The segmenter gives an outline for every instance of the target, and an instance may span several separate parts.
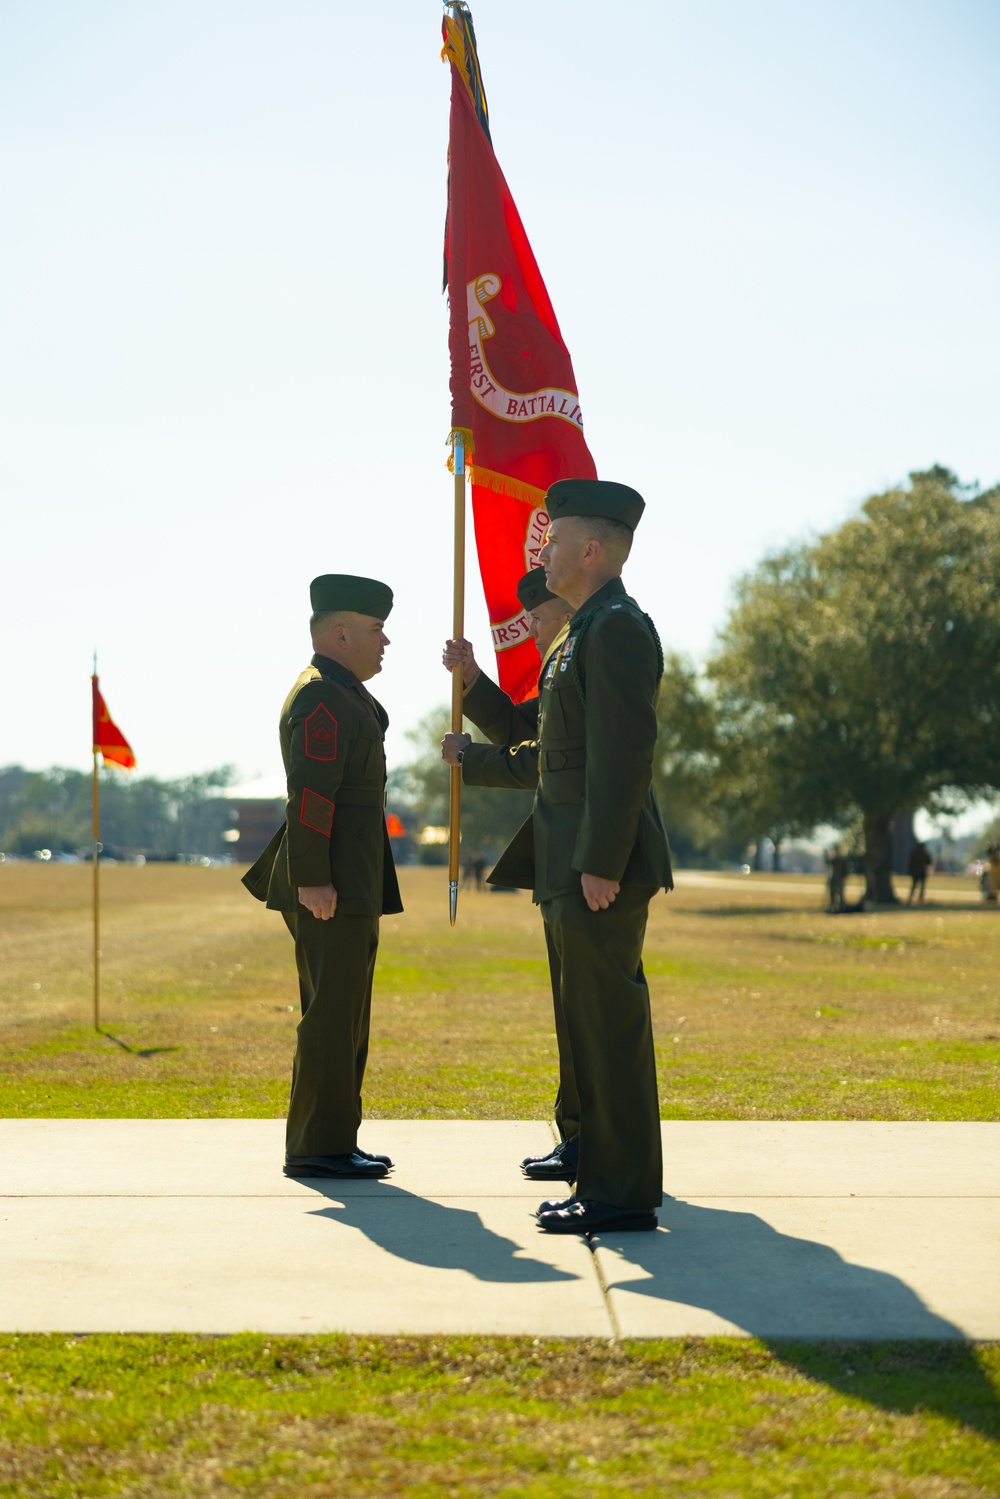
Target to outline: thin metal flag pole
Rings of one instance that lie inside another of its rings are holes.
[[[100,1030],[100,896],[99,873],[100,831],[100,799],[98,765],[99,747],[93,744],[92,808],[93,822],[92,826],[93,892],[93,1021],[95,1030]],[[97,672],[97,658],[95,652],[94,661],[93,687],[96,695],[98,681]]]
[[[465,562],[465,436],[461,431],[455,430],[452,435],[454,482],[454,591],[452,635],[455,640],[464,636]],[[449,871],[449,912],[451,927],[456,924],[460,867],[461,811],[461,766],[452,766],[450,774]],[[462,732],[464,691],[462,670],[457,665],[452,672],[452,698],[451,731],[456,734]]]

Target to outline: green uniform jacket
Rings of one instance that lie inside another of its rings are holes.
[[[466,690],[463,700],[463,713],[490,741],[489,745],[473,743],[467,748],[463,762],[463,768],[470,757],[477,766],[492,764],[497,758],[495,747],[503,749],[537,738],[539,698],[535,696],[517,704],[495,683],[481,671],[474,683]],[[470,784],[479,784],[470,776]]]
[[[288,789],[286,821],[242,882],[271,909],[301,913],[296,888],[332,884],[338,892],[338,912],[373,916],[400,912],[402,907],[384,815],[386,773],[384,735],[389,721],[385,711],[352,672],[326,657],[315,654],[311,666],[300,675],[282,708],[279,733]]]
[[[463,701],[463,714],[490,740],[489,744],[471,743],[466,750],[463,762],[464,777],[469,784],[494,785],[498,774],[504,776],[503,783],[510,789],[534,789],[537,779],[537,740],[540,698],[536,695],[517,704],[496,684],[481,671],[474,683],[466,690]],[[527,780],[513,776],[506,752],[523,743],[530,747],[521,761],[534,761],[524,769]],[[564,639],[568,627],[564,627],[549,647],[541,664],[542,670]],[[495,768],[501,764],[506,767],[501,773]]]
[[[663,663],[653,626],[616,578],[596,592],[574,615],[547,658],[540,685],[537,738],[511,747],[484,748],[470,760],[471,745],[463,760],[463,778],[467,783],[512,788],[535,787],[534,809],[489,876],[491,883],[533,889],[535,902],[579,891],[581,873],[656,888],[673,889],[669,846],[652,784],[652,763],[657,734],[655,705]]]

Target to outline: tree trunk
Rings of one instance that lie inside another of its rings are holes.
[[[772,868],[774,872],[781,872],[781,839],[772,837],[773,857]]]
[[[865,843],[864,866],[866,882],[864,901],[878,905],[894,905],[899,903],[892,884],[892,831],[893,815],[866,811],[864,815],[864,837]]]
[[[755,872],[760,872],[763,868],[763,844],[764,840],[761,836],[756,843],[753,856],[753,863],[752,867]]]

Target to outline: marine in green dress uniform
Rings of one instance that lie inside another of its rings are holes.
[[[478,784],[536,787],[533,811],[490,875],[490,882],[531,888],[543,914],[565,1053],[560,1058],[560,1084],[575,1087],[579,1121],[579,1163],[574,1197],[541,1205],[537,1220],[547,1232],[588,1232],[605,1228],[652,1229],[663,1193],[659,1116],[649,999],[641,958],[649,901],[660,888],[672,889],[669,847],[651,781],[657,726],[654,710],[663,660],[654,626],[625,590],[620,577],[644,503],[634,490],[600,480],[565,480],[551,487],[545,503],[552,522],[541,558],[549,586],[576,610],[541,674],[538,737],[502,752],[488,769],[473,770]]]
[[[371,998],[380,916],[402,910],[384,814],[386,770],[383,740],[389,717],[363,684],[379,671],[387,640],[383,627],[392,605],[392,591],[382,583],[350,575],[324,575],[311,583],[313,658],[288,695],[281,712],[279,733],[288,789],[286,821],[243,881],[252,894],[282,915],[294,939],[301,1005],[286,1133],[286,1176],[384,1176],[393,1164],[388,1158],[357,1150],[357,1136],[362,1114],[361,1092],[368,1051]]]
[[[491,743],[475,743],[469,734],[447,734],[442,742],[442,756],[448,764],[462,764],[464,779],[470,784],[492,784],[498,763],[506,760],[505,752],[519,742],[533,740],[538,733],[538,694],[517,704],[478,667],[471,642],[464,639],[446,641],[442,659],[448,670],[462,669],[465,714]],[[548,589],[543,568],[537,567],[522,576],[515,592],[527,614],[529,627],[539,652],[542,672],[553,649],[563,640],[573,607]],[[553,1114],[560,1134],[560,1145],[541,1156],[527,1157],[520,1165],[529,1178],[543,1181],[576,1180],[579,1122],[575,1088],[571,1074],[565,1087],[560,1080]],[[557,992],[559,965],[550,947],[549,956],[559,1057],[568,1056]]]

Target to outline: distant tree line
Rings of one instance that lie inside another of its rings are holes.
[[[869,497],[858,514],[830,533],[768,556],[737,583],[732,608],[704,670],[668,651],[657,709],[659,728],[653,774],[677,863],[711,865],[754,860],[768,840],[778,856],[784,843],[827,824],[843,830],[863,864],[869,900],[892,902],[890,838],[894,820],[919,808],[944,815],[1000,790],[1000,486],[984,491],[937,466],[910,474],[910,485]],[[106,849],[158,857],[223,854],[232,820],[230,804],[220,794],[234,777],[230,767],[172,782],[102,773],[102,834]],[[90,844],[90,775],[66,770],[0,769],[0,851],[76,851]],[[444,829],[448,819],[448,777],[438,749],[450,717],[442,707],[411,733],[416,758],[389,774],[389,802],[416,831],[424,859],[444,858],[441,844],[419,841],[419,828]],[[531,794],[466,787],[463,791],[463,849],[494,858],[530,811]]]
[[[185,856],[219,857],[229,850],[223,835],[232,825],[232,804],[219,793],[234,780],[231,766],[172,781],[108,770],[100,772],[101,840],[106,854],[123,857],[141,854],[149,858],[175,858]],[[46,848],[54,854],[87,851],[92,845],[92,777],[89,773],[57,768],[35,772],[12,766],[0,769],[0,852],[24,856]]]
[[[1000,487],[965,486],[946,468],[911,473],[909,486],[870,497],[857,514],[833,532],[767,557],[737,584],[733,607],[705,670],[668,651],[658,704],[659,733],[653,775],[678,864],[714,864],[751,859],[770,840],[777,856],[784,842],[827,824],[846,830],[864,866],[867,899],[892,902],[890,831],[896,818],[920,808],[947,814],[1000,789]],[[395,791],[427,821],[447,821],[447,781],[436,746],[448,722],[443,709],[414,734],[424,753],[395,777]],[[463,840],[495,854],[518,826],[531,802],[526,795],[466,788],[463,792]]]

